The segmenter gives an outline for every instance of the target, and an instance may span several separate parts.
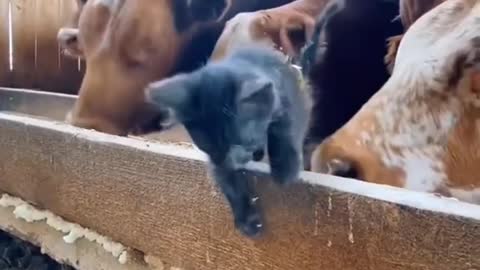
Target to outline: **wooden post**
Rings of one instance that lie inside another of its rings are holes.
[[[0,84],[5,84],[9,79],[10,74],[9,65],[9,37],[8,33],[9,13],[9,0],[0,1]]]

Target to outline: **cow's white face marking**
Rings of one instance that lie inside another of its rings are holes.
[[[263,13],[255,12],[243,12],[236,15],[231,19],[227,22],[223,32],[221,36],[218,40],[216,46],[212,55],[215,55],[215,52],[220,49],[220,47],[224,46],[226,54],[228,54],[234,50],[234,49],[254,44],[255,45],[264,45],[270,47],[276,46],[269,36],[265,33],[261,38],[257,38],[256,34],[263,34],[261,33],[254,33],[255,26],[254,28],[254,24],[263,18],[258,18],[265,15]],[[261,24],[264,21],[260,21]]]
[[[355,125],[355,131],[360,128],[358,140],[354,143],[363,145],[380,157],[386,167],[403,171],[405,175],[405,188],[418,191],[433,192],[441,188],[445,188],[452,179],[448,179],[443,161],[448,139],[464,113],[465,107],[469,105],[480,107],[480,99],[469,92],[471,88],[468,76],[464,76],[456,86],[449,86],[448,79],[452,77],[455,62],[461,55],[473,50],[472,39],[480,36],[480,4],[475,0],[451,0],[444,3],[422,17],[409,29],[400,45],[396,59],[394,72],[388,82],[371,99],[349,123],[353,122],[366,112],[373,113],[374,128],[365,123],[361,125]],[[469,200],[480,202],[480,189],[474,194],[459,190],[452,190],[452,195],[464,198],[473,197]]]

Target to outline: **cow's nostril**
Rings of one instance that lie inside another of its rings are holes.
[[[328,169],[330,174],[337,176],[349,178],[353,178],[357,179],[358,177],[358,172],[356,168],[354,167],[352,163],[342,160],[336,159],[332,159],[328,164]]]
[[[349,168],[345,170],[342,170],[334,173],[334,175],[341,177],[349,178],[358,179],[358,174],[357,170],[353,167]]]
[[[258,162],[262,160],[264,158],[265,152],[264,154],[264,149],[259,149],[255,151],[254,150],[253,156],[253,160]]]
[[[58,33],[57,36],[58,41],[62,44],[67,45],[69,45],[73,43],[76,43],[78,39],[78,29],[74,28],[61,28]]]
[[[71,36],[67,37],[65,41],[67,45],[74,43],[78,42],[77,41],[77,36],[75,35],[76,36]]]

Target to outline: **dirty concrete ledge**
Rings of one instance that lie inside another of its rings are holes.
[[[126,264],[122,264],[97,244],[85,239],[80,239],[73,244],[69,244],[64,241],[62,233],[49,226],[44,222],[27,222],[14,216],[12,207],[7,208],[0,207],[0,230],[10,233],[39,247],[43,253],[48,255],[59,262],[67,264],[81,270],[165,270],[170,270],[159,259],[155,264],[155,258],[144,260],[145,256],[140,253],[130,252],[130,259]]]

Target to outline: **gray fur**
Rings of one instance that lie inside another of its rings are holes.
[[[245,165],[250,161],[262,159],[265,148],[267,150],[271,168],[272,178],[279,184],[286,184],[297,180],[299,172],[303,167],[302,152],[303,143],[309,119],[310,107],[307,101],[306,92],[300,89],[299,75],[283,58],[279,53],[263,47],[239,48],[223,61],[209,63],[205,66],[189,74],[181,74],[165,80],[151,84],[147,90],[147,100],[152,104],[173,109],[178,120],[185,126],[196,145],[209,156],[214,178],[229,202],[235,219],[235,226],[247,236],[254,236],[258,234],[262,226],[259,212],[252,199],[253,193],[244,176]]]

